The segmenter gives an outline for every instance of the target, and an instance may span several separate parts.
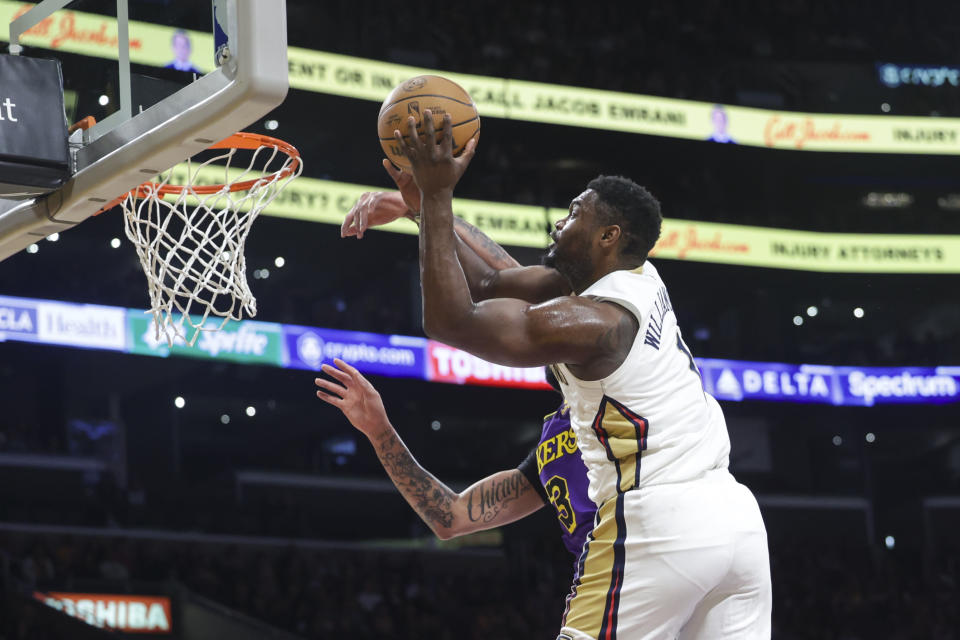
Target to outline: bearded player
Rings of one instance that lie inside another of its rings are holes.
[[[423,115],[425,136],[394,134],[411,165],[413,178],[421,193],[420,255],[425,333],[497,364],[525,367],[551,364],[570,408],[570,418],[588,473],[590,498],[599,506],[594,529],[587,540],[559,639],[650,640],[662,638],[770,638],[771,591],[766,533],[756,500],[728,471],[729,439],[719,403],[703,391],[699,373],[681,334],[666,287],[647,256],[659,236],[662,219],[658,202],[647,190],[622,177],[599,177],[571,202],[567,216],[556,223],[544,266],[488,271],[458,250],[452,211],[453,190],[473,156],[475,141],[457,159],[452,156],[452,123],[446,115],[439,141],[428,109]],[[415,120],[408,118],[406,132],[414,131]]]

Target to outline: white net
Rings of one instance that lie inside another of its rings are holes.
[[[303,169],[298,154],[264,142],[259,147],[246,150],[252,156],[246,168],[238,168],[237,148],[226,148],[204,162],[187,162],[184,187],[168,185],[176,170],[162,174],[158,182],[150,182],[131,192],[122,201],[126,235],[134,244],[147,280],[156,339],[165,338],[170,347],[180,340],[192,347],[202,331],[218,331],[229,321],[256,316],[256,300],[247,283],[244,246],[253,222],[260,213]],[[214,187],[199,185],[223,183]]]

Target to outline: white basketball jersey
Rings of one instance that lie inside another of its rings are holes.
[[[590,482],[589,497],[599,505],[619,492],[649,485],[682,482],[701,477],[707,470],[728,467],[730,445],[724,417],[716,400],[704,392],[699,372],[682,338],[666,288],[652,264],[648,262],[634,271],[617,271],[604,276],[580,295],[618,304],[634,314],[639,321],[639,331],[625,360],[612,374],[598,381],[582,381],[573,376],[565,365],[555,365],[555,371],[570,409],[571,424],[576,434]]]

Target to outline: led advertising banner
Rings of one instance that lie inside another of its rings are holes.
[[[954,88],[960,86],[960,67],[940,65],[905,65],[890,63],[877,63],[876,67],[879,81],[888,88],[897,88],[901,86],[917,86]]]
[[[934,235],[856,234],[811,232],[670,219],[665,219],[661,236],[650,257],[747,266],[826,272],[851,273],[960,273],[960,236]]]
[[[825,272],[870,273],[960,273],[960,235],[912,235],[823,233],[673,219],[665,219],[661,236],[650,257],[734,265]],[[565,209],[463,199],[454,201],[454,212],[501,244],[544,249],[549,243],[548,231],[553,222],[567,215]],[[352,206],[363,192],[381,190],[375,187],[301,177],[290,183],[263,215],[340,225]],[[195,171],[197,184],[212,184],[223,179],[223,171],[208,167]],[[417,234],[417,226],[406,218],[378,228],[391,232]],[[186,180],[186,165],[178,165],[172,169],[174,182]]]
[[[288,49],[289,85],[295,89],[379,102],[401,81],[420,74],[441,74],[461,84],[473,97],[482,116],[750,146],[788,150],[866,153],[960,154],[960,119],[785,112],[481,76],[458,74],[292,47]],[[22,41],[25,45],[97,57],[117,59],[117,27],[113,17],[63,9],[25,33]],[[131,62],[160,67],[169,65],[175,58],[171,45],[175,28],[136,21],[129,21]],[[887,82],[923,79],[930,83],[953,81],[950,69],[898,68],[886,64],[879,73]],[[213,70],[213,39],[211,33],[185,31],[191,42],[191,64],[203,73]],[[0,20],[8,23],[32,4],[0,0]],[[9,39],[8,31],[0,28],[0,40]]]
[[[759,400],[830,404],[838,406],[872,406],[876,404],[942,404],[960,401],[960,367],[921,368],[917,367],[850,367],[818,365],[801,365],[709,359],[698,359],[705,390],[719,400]]]
[[[493,364],[462,350],[422,337],[380,334],[254,321],[229,322],[219,332],[204,332],[192,348],[178,341],[171,348],[165,340],[157,340],[150,315],[138,310],[0,296],[0,350],[3,340],[108,350],[159,357],[177,356],[316,371],[337,357],[349,363],[365,374],[420,379],[434,382],[527,389],[549,389],[543,367],[521,368]],[[960,402],[960,367],[859,367],[759,362],[697,358],[705,390],[724,402],[758,400],[868,407],[883,404],[940,404]]]
[[[458,384],[538,389],[552,389],[546,382],[544,367],[527,368],[509,367],[490,363],[467,352],[429,339],[427,346],[429,367],[427,371],[426,379],[431,381]]]
[[[0,297],[0,340],[12,340],[78,347],[123,351],[125,346],[124,310],[118,308],[98,305],[77,304],[9,297]]]
[[[115,15],[110,16],[72,10],[68,8],[56,12],[23,34],[21,41],[22,45],[105,59],[117,59],[119,38]],[[129,21],[130,59],[131,63],[160,67],[167,66],[177,57],[172,48],[172,37],[176,29],[168,26],[137,21]],[[205,74],[214,68],[213,34],[194,31],[186,31],[191,43],[191,63]],[[0,4],[0,20],[5,26],[0,31],[0,40],[9,41],[8,24],[34,7],[33,3],[2,0]]]
[[[93,626],[130,633],[168,634],[172,633],[172,622],[171,601],[170,597],[127,595],[60,592],[34,592],[34,598],[66,614],[84,621]]]
[[[322,364],[332,364],[335,357],[349,363],[364,373],[397,377],[426,378],[424,360],[426,340],[422,338],[336,330],[283,324],[285,346],[288,354],[287,367],[320,371]]]
[[[0,341],[9,340],[29,342],[42,342],[39,338],[37,333],[38,319],[36,302],[32,300],[8,297],[0,297]]]
[[[278,324],[254,321],[228,322],[220,331],[203,331],[192,348],[181,339],[175,340],[173,346],[169,345],[165,337],[157,337],[152,316],[140,310],[126,309],[126,319],[129,340],[127,352],[142,355],[165,357],[171,355],[245,363],[284,366],[285,358],[282,326]]]

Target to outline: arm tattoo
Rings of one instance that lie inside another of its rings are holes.
[[[469,519],[473,522],[490,522],[510,503],[523,495],[532,488],[530,484],[519,470],[504,478],[490,481],[469,491],[468,496],[467,511]]]
[[[423,469],[416,461],[396,433],[391,430],[374,444],[377,454],[395,485],[407,501],[425,521],[446,528],[452,527],[453,519],[452,506],[456,496],[452,491]]]
[[[473,240],[467,243],[480,257],[492,267],[500,269],[517,266],[516,261],[498,244],[474,226],[459,217],[454,217],[455,228]]]

